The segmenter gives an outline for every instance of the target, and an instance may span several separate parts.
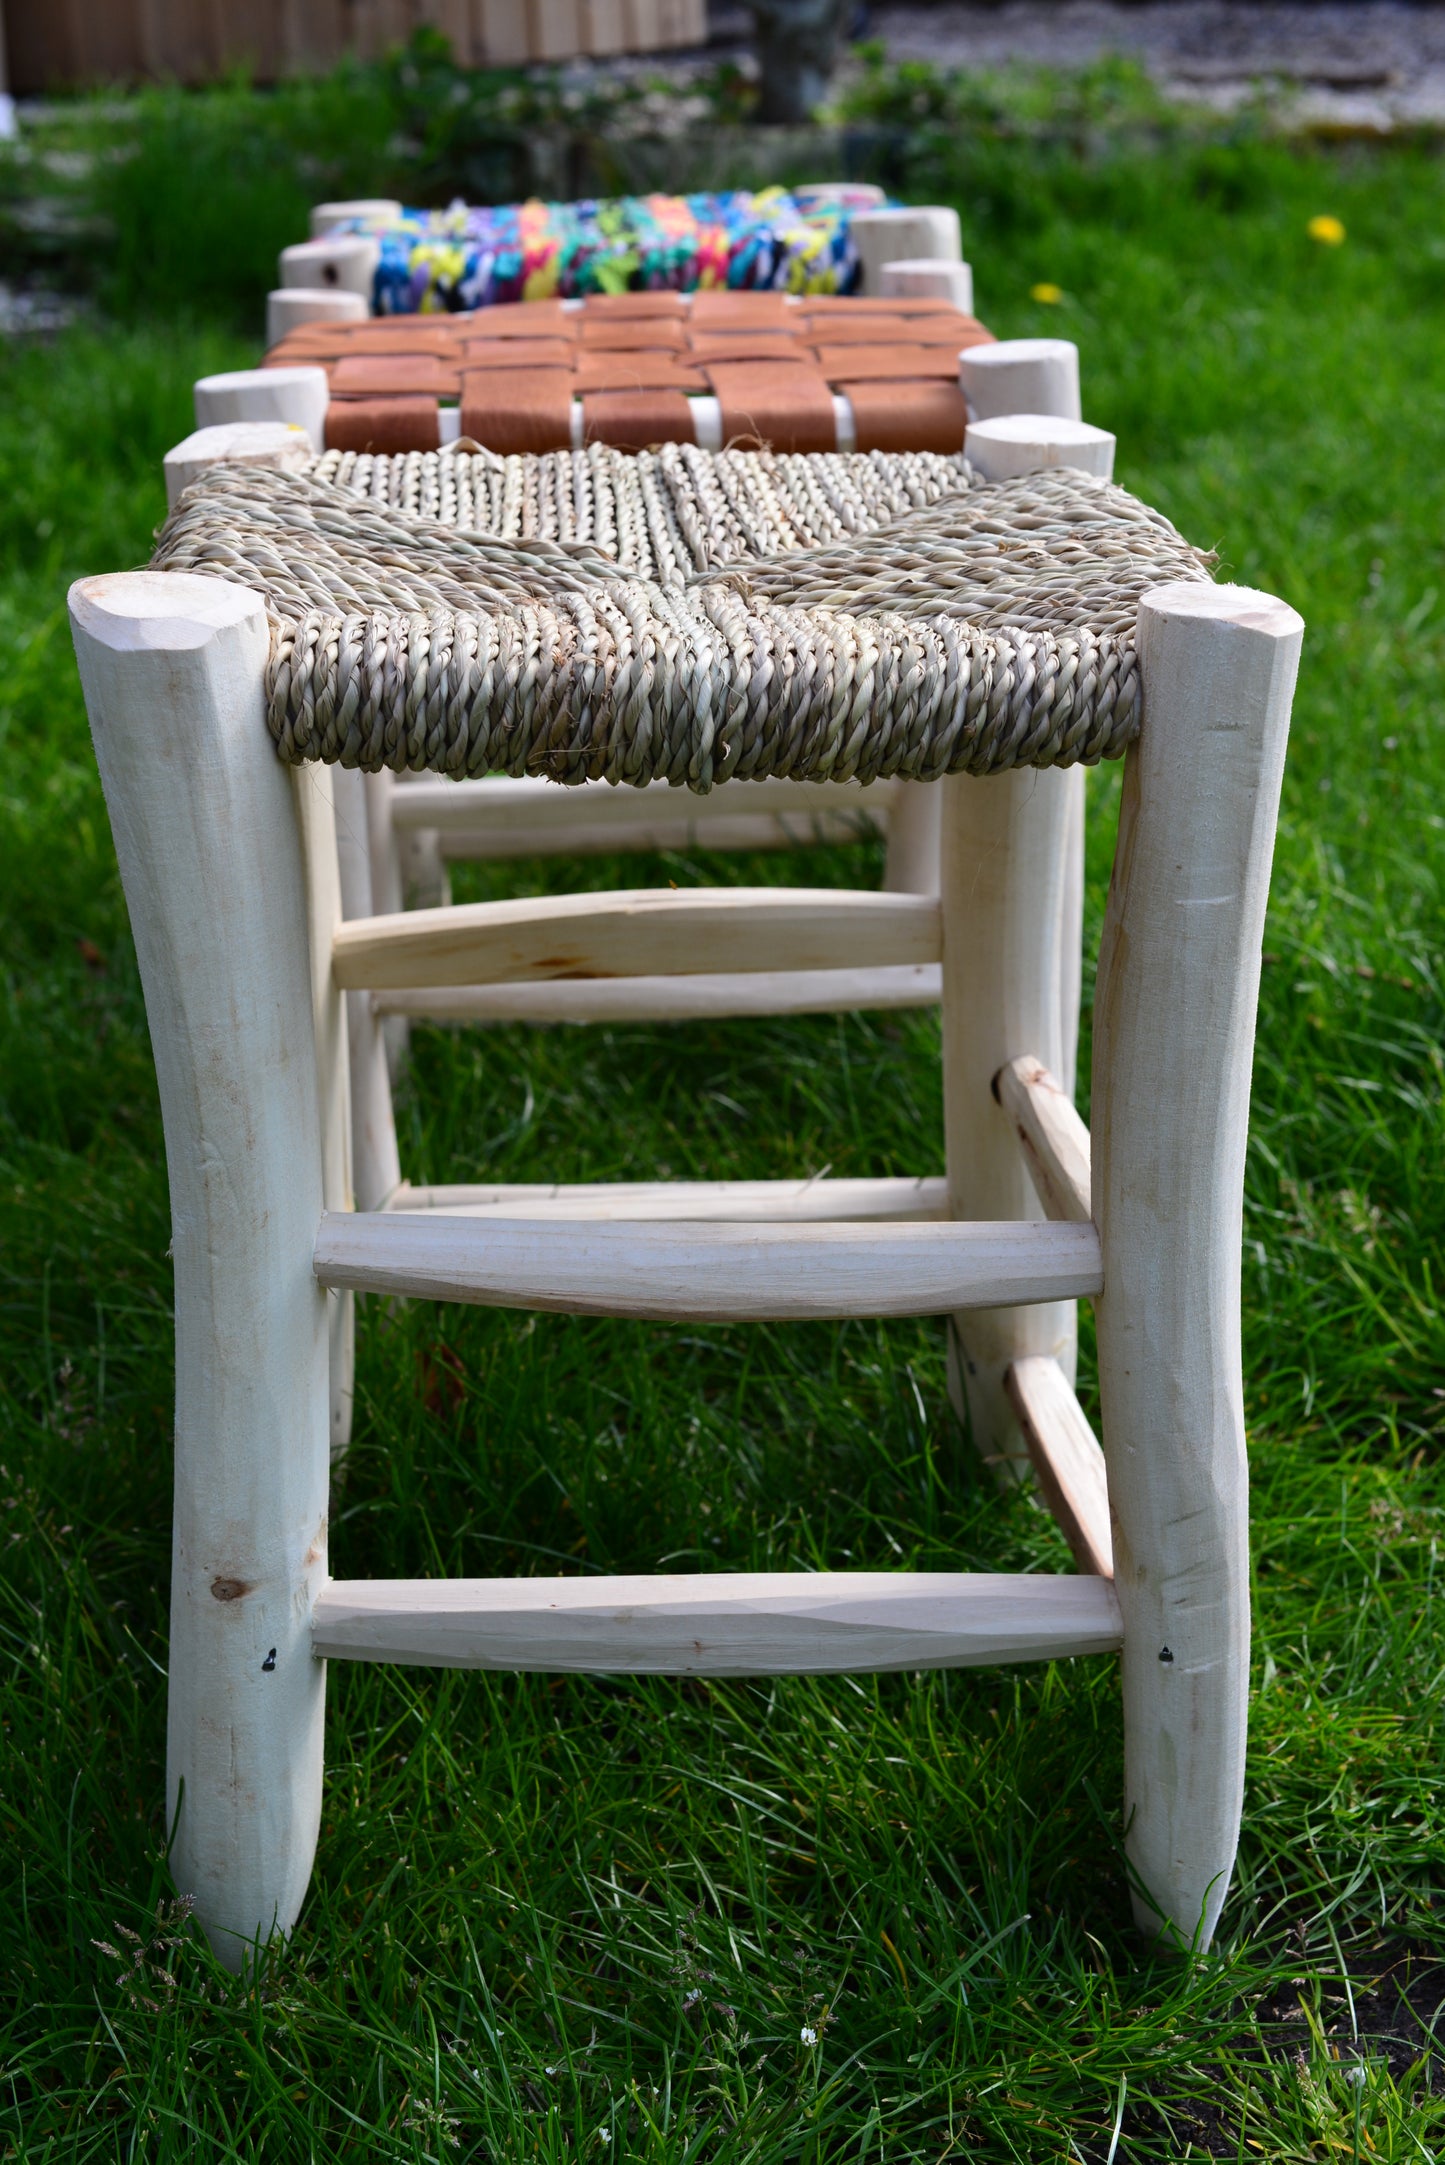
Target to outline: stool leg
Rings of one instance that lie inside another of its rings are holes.
[[[1005,1220],[1043,1216],[1009,1122],[992,1093],[993,1077],[1008,1060],[1031,1052],[1058,1074],[1062,1062],[1061,945],[1072,779],[1066,771],[1025,769],[990,777],[953,776],[939,783],[942,835],[944,1111],[951,1213],[961,1219]],[[1073,1372],[1076,1304],[1056,1302],[1027,1307],[969,1312],[951,1319],[951,1370],[959,1411],[966,1402],[975,1442],[1004,1478],[1023,1478],[1029,1464],[1027,1449],[1002,1381],[1009,1364],[1026,1355],[1049,1355]]]
[[[939,892],[941,841],[941,802],[939,784],[907,781],[899,783],[888,813],[884,889],[888,892],[935,894]]]
[[[428,908],[449,906],[452,898],[450,875],[441,851],[438,833],[432,830],[408,830],[400,853],[405,894],[410,907]]]
[[[305,1897],[321,1805],[324,1667],[311,1653],[311,1606],[326,1576],[329,1405],[327,1303],[311,1268],[322,1203],[322,1141],[307,934],[307,894],[294,793],[264,729],[267,622],[259,596],[217,580],[140,572],[80,582],[70,595],[76,650],[136,941],[160,1089],[172,1207],[176,1329],[175,1501],[169,1662],[168,1823],[175,1829],[170,1865],[223,1962],[239,1970],[251,1941],[290,1929]]]
[[[1076,1096],[1081,997],[1084,914],[1087,768],[1080,766],[1058,772],[1068,800],[1060,938],[1061,1065],[1057,1073],[1071,1102]]]
[[[1246,1465],[1240,1343],[1240,1258],[1245,1147],[1262,934],[1282,768],[1302,624],[1284,604],[1248,590],[1177,583],[1146,595],[1138,615],[1145,721],[1126,765],[1119,837],[1100,959],[1093,1050],[1093,1199],[1103,1247],[1105,1289],[1096,1306],[1104,1446],[1113,1519],[1116,1584],[1124,1621],[1125,1820],[1140,1928],[1174,1946],[1207,1947],[1224,1899],[1236,1849],[1243,1787],[1249,1640]]]
[[[371,908],[377,914],[396,914],[405,907],[403,872],[398,839],[390,811],[397,778],[387,769],[363,775],[371,879]],[[405,1016],[388,1016],[382,1026],[391,1084],[395,1087],[405,1067],[409,1050],[409,1024]]]
[[[343,1211],[353,1208],[350,1064],[347,1027],[349,1001],[335,985],[331,968],[331,945],[342,916],[338,831],[335,813],[335,786],[342,769],[311,765],[291,770],[307,891],[307,914],[323,1165],[323,1200],[326,1210]],[[331,1354],[331,1456],[334,1463],[342,1460],[350,1442],[354,1393],[355,1295],[331,1293],[327,1298]]]
[[[378,1210],[400,1182],[400,1165],[383,1028],[373,1011],[369,992],[346,994],[352,1129],[352,1175],[357,1209]],[[356,919],[374,914],[365,781],[360,771],[332,769],[343,918]]]

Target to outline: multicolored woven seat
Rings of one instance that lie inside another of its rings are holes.
[[[337,229],[371,235],[382,247],[374,279],[374,307],[378,314],[470,310],[513,301],[625,292],[722,288],[818,294],[850,292],[859,267],[848,229],[852,210],[876,206],[877,189],[840,186],[822,190],[770,188],[706,193],[475,206],[457,202],[444,211],[405,209],[399,217],[357,218]]]

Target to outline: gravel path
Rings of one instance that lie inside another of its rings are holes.
[[[868,28],[894,59],[925,59],[951,65],[986,67],[1014,61],[1074,68],[1111,52],[1136,55],[1169,94],[1229,109],[1256,94],[1262,79],[1302,124],[1384,132],[1419,121],[1445,122],[1445,6],[1405,6],[1394,0],[1367,0],[1355,5],[1252,4],[1252,0],[1178,0],[1125,7],[1110,0],[1012,0],[1004,6],[972,7],[944,2],[941,6],[875,6]]]

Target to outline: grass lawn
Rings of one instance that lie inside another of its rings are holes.
[[[1445,2084],[1432,2027],[1445,1995],[1440,1808],[1445,1625],[1434,1594],[1445,1485],[1443,868],[1445,864],[1445,376],[1442,168],[1422,149],[1326,156],[1244,145],[1117,156],[993,184],[967,159],[938,177],[959,198],[985,316],[1005,335],[1059,331],[1081,342],[1089,414],[1118,432],[1120,477],[1308,620],[1264,968],[1243,1264],[1256,1627],[1249,1774],[1239,1868],[1215,1951],[1197,1965],[1151,1963],[1132,1934],[1120,1847],[1120,1719],[1113,1666],[709,1685],[333,1669],[324,1833],[297,1935],[248,1988],[220,1973],[192,1928],[167,1921],[163,1773],[172,1369],[166,1173],[142,1001],[64,618],[70,578],[141,561],[163,509],[159,456],[188,426],[192,377],[251,354],[233,330],[188,320],[103,322],[0,357],[0,1529],[4,1563],[0,1818],[8,1888],[0,1930],[0,2157],[43,2160],[748,2160],[1437,2159],[1445,2146]],[[1027,1495],[997,1496],[947,1411],[941,1331],[929,1323],[683,1330],[424,1306],[388,1319],[373,1305],[361,1324],[357,1440],[333,1528],[341,1575],[777,1567],[1070,1568],[1054,1525]],[[926,1016],[580,1032],[419,1033],[401,1135],[412,1178],[582,1179],[941,1170],[937,1022]],[[592,883],[796,878],[786,862],[677,858],[587,865]],[[1100,924],[1119,776],[1091,781],[1089,935]],[[867,847],[809,858],[808,877],[853,884],[878,870]],[[1327,210],[1349,229],[1335,250],[1305,232]]]

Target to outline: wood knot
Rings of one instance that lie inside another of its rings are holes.
[[[213,1597],[219,1601],[228,1602],[243,1598],[251,1589],[247,1582],[235,1578],[217,1577],[211,1582],[210,1591]]]

